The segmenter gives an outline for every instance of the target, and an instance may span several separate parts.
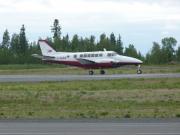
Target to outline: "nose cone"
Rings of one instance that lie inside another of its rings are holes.
[[[126,57],[127,62],[134,64],[141,64],[144,63],[140,60],[136,58],[130,57]]]
[[[141,60],[134,58],[134,62],[138,64],[142,64],[143,62]]]
[[[120,55],[116,57],[116,60],[120,62],[120,63],[124,63],[132,65],[133,64],[134,65],[135,64],[136,65],[144,63],[140,60],[136,58],[125,56]]]

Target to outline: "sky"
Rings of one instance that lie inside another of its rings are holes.
[[[68,33],[71,37],[75,34],[84,37],[88,37],[91,35],[96,35],[96,41],[98,41],[100,34],[105,33],[109,36],[113,32],[116,36],[121,35],[124,46],[128,46],[129,44],[133,44],[139,51],[145,54],[150,50],[152,46],[152,42],[155,41],[160,43],[162,38],[167,37],[173,37],[177,39],[179,46],[180,38],[180,0],[0,0],[0,43],[2,40],[3,31],[4,32],[6,28],[12,36],[13,33],[18,33],[23,23],[26,29],[26,35],[29,41],[29,42],[36,41],[40,38],[53,37],[50,29],[53,23],[54,19],[58,19],[62,28],[62,35],[66,35]]]

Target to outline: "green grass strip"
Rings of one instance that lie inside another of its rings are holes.
[[[31,83],[0,83],[0,118],[4,119],[5,118],[59,118],[73,119],[80,118],[147,118],[169,118],[180,117],[180,78],[172,79],[167,79],[133,79],[115,80],[93,81],[83,81],[61,82],[53,82]]]

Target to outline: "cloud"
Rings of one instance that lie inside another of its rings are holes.
[[[50,26],[55,18],[59,19],[64,33],[80,33],[82,36],[92,34],[99,34],[103,32],[109,33],[114,32],[118,34],[121,33],[126,37],[126,42],[134,40],[139,40],[135,43],[142,41],[138,37],[144,38],[144,42],[150,42],[151,44],[152,34],[156,38],[160,35],[179,34],[180,28],[179,29],[180,19],[180,0],[4,0],[0,0],[0,29],[8,28],[12,33],[19,31],[19,27],[23,24],[25,24],[29,32],[34,34],[28,34],[32,37],[36,37],[33,35],[39,35],[39,36],[50,35]],[[42,35],[39,33],[43,33]]]
[[[5,20],[12,22],[8,15],[12,14],[12,19],[16,19],[16,23],[18,23],[17,17],[20,21],[24,20],[26,23],[26,20],[31,21],[41,20],[44,24],[47,19],[52,19],[57,18],[61,20],[68,26],[75,24],[79,24],[82,27],[95,27],[95,25],[101,25],[97,27],[102,27],[102,25],[110,25],[127,24],[125,23],[134,24],[145,24],[143,23],[150,24],[148,23],[157,24],[161,23],[164,25],[177,25],[180,21],[180,10],[179,8],[180,4],[180,0],[145,0],[147,1],[141,0],[29,0],[31,1],[23,0],[0,0],[0,16],[4,20],[1,22],[7,22]],[[21,18],[18,17],[21,16]]]
[[[96,18],[99,19],[95,21],[97,21],[101,19],[107,19],[106,21],[110,21],[109,19],[118,21],[131,22],[133,23],[138,22],[161,21],[167,21],[172,19],[179,22],[180,18],[180,10],[176,3],[180,3],[176,0],[146,0],[145,2],[141,0],[135,0],[137,1],[131,0],[96,0],[98,1],[90,0],[35,0],[28,1],[24,0],[6,0],[6,2],[2,2],[4,8],[0,9],[1,14],[2,13],[13,13],[15,12],[19,14],[26,13],[37,14],[46,14],[56,15],[58,14],[63,17],[65,16],[69,16],[69,18],[77,18],[82,17],[83,20],[86,16],[86,19],[92,19]],[[167,7],[166,5],[172,5]],[[170,1],[175,1],[173,2]],[[173,3],[171,4],[168,3]]]

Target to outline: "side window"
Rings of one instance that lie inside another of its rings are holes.
[[[80,54],[80,57],[83,57],[83,54]]]
[[[95,54],[95,57],[98,57],[98,54]]]
[[[100,54],[99,53],[99,57],[102,57],[104,55]]]
[[[74,58],[77,58],[77,55],[74,55]]]
[[[88,54],[88,57],[91,57],[91,54]]]
[[[91,57],[94,57],[94,54],[91,54]]]
[[[84,57],[87,57],[87,54],[84,54]]]
[[[108,53],[107,56],[110,57],[111,55],[111,53]]]

